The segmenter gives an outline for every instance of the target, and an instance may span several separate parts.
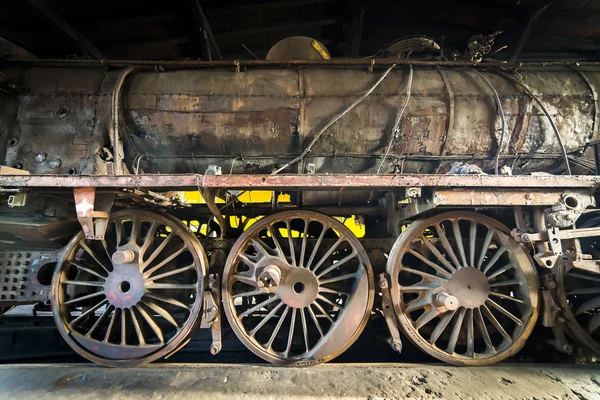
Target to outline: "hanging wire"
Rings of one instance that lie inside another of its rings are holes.
[[[387,146],[383,157],[379,165],[377,171],[378,175],[385,161],[388,156],[395,138],[398,138],[399,134],[399,125],[402,117],[409,102],[411,96],[411,92],[413,77],[413,69],[412,65],[409,65],[409,74],[406,92],[406,99],[396,118],[395,123],[391,132]]]
[[[486,82],[493,92],[496,105],[501,118],[502,128],[501,134],[498,143],[498,148],[496,152],[495,159],[495,174],[499,176],[499,160],[502,149],[504,139],[506,130],[506,124],[504,112],[501,102],[500,98],[497,91],[491,82],[480,72],[474,69],[473,71],[479,76]]]
[[[557,141],[561,149],[565,165],[568,175],[572,175],[570,166],[569,162],[569,158],[557,127],[554,122],[546,108],[539,98],[529,89],[529,87],[519,80],[508,74],[500,71],[496,71],[494,72],[514,83],[523,89],[537,104],[545,115],[549,121],[552,128],[556,136]]]
[[[358,99],[342,112],[336,116],[328,123],[317,133],[309,144],[306,148],[300,155],[273,172],[273,175],[277,174],[292,165],[302,160],[311,150],[314,145],[328,128],[335,123],[372,93],[378,86],[387,76],[392,69],[397,65],[393,63],[370,89],[366,92]]]

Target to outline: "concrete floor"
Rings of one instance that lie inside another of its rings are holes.
[[[266,365],[230,365],[156,364],[141,368],[112,369],[86,364],[39,364],[35,365],[0,365],[0,399],[99,399],[103,400],[152,399],[174,399],[178,400],[197,399],[342,399],[539,399],[600,399],[600,366],[580,365],[503,364],[485,368],[452,367],[445,365],[393,364],[329,364],[308,368],[279,368]]]

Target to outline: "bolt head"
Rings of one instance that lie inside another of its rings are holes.
[[[41,163],[45,161],[46,161],[47,157],[47,153],[43,152],[36,154],[35,160],[37,163]]]

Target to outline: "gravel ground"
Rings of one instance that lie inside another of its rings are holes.
[[[38,364],[34,365],[0,365],[0,399],[100,399],[104,400],[151,399],[209,399],[213,400],[228,399],[371,399],[591,399],[600,399],[600,366],[591,365],[502,364],[484,368],[454,367],[441,364],[432,365],[414,364],[329,364],[308,368],[284,368],[265,365],[230,365],[156,364],[141,368],[113,369],[86,364]]]

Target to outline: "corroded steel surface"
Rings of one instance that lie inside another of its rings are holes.
[[[490,187],[521,189],[536,188],[583,188],[594,189],[600,186],[600,176],[504,176],[482,175],[473,176],[455,175],[201,175],[193,174],[171,175],[162,174],[158,175],[99,176],[0,175],[0,187],[61,187],[65,188],[82,187],[113,188],[131,187],[148,188],[175,188],[180,189],[217,188],[240,189],[307,189],[318,190],[350,188],[365,189],[390,189],[408,187],[444,187],[467,188]]]
[[[162,72],[140,70],[133,73],[124,85],[121,133],[125,148],[125,162],[129,169],[155,173],[204,173],[210,164],[232,173],[269,173],[297,156],[320,129],[371,87],[381,74],[378,69],[372,72],[356,63],[351,66],[345,61],[335,68],[314,65],[304,68],[276,68],[272,65],[238,71],[232,68],[173,70]],[[35,174],[103,174],[110,170],[96,152],[110,143],[108,133],[111,122],[111,95],[120,70],[106,71],[94,68],[47,68],[8,69],[2,70],[23,92],[1,97],[0,132],[5,139],[5,165],[21,167]],[[382,172],[445,173],[453,161],[468,161],[490,171],[499,143],[501,121],[490,86],[468,67],[440,69],[428,67],[415,68],[410,101],[400,123],[399,138],[395,140]],[[289,168],[284,172],[304,172],[310,163],[319,173],[373,173],[378,167],[398,111],[406,99],[408,68],[399,64],[373,93],[327,130],[302,162]],[[578,158],[589,140],[594,139],[596,106],[594,91],[600,80],[600,69],[595,66],[583,67],[585,76],[572,68],[530,66],[518,71],[518,76],[543,102],[559,131],[568,153]],[[507,126],[501,156],[502,164],[513,167],[516,174],[537,171],[561,173],[564,169],[560,146],[547,118],[528,95],[513,83],[489,69],[482,72],[500,94]],[[584,169],[574,169],[575,173],[589,173]]]

